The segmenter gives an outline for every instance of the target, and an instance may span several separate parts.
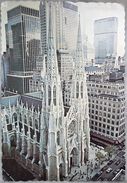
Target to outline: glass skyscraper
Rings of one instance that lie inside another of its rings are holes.
[[[95,61],[97,64],[101,64],[104,63],[106,57],[111,57],[109,58],[116,57],[117,53],[117,41],[118,23],[118,18],[116,17],[110,17],[108,18],[100,19],[95,21],[94,26],[94,35],[95,53]]]
[[[39,11],[37,10],[21,6],[17,7],[12,9],[7,12],[8,20],[8,22],[6,26],[6,30],[7,40],[6,39],[7,46],[10,50],[10,73],[8,76],[8,80],[9,88],[15,90],[19,91],[20,89],[20,93],[28,92],[29,90],[27,86],[21,86],[28,82],[27,79],[32,77],[33,70],[36,68],[36,61],[40,51],[40,24]],[[22,81],[20,86],[18,82],[18,81]],[[16,84],[13,85],[14,82],[18,84],[16,88]],[[23,88],[19,88],[19,87],[19,86]]]
[[[58,50],[62,48],[66,45],[66,46],[69,50],[73,52],[76,48],[77,37],[78,29],[78,17],[79,19],[78,10],[78,5],[77,7],[74,3],[66,1],[62,2],[63,1],[56,1],[54,4],[55,11],[55,15],[54,26],[55,26],[54,33],[56,41],[56,49]],[[48,33],[48,13],[49,5],[48,1],[44,1],[44,0],[40,2],[40,16],[41,34],[41,48],[42,54],[47,54]]]

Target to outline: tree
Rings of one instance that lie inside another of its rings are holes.
[[[98,151],[96,154],[96,156],[99,162],[99,166],[100,165],[102,161],[105,157],[102,152]]]
[[[114,150],[114,146],[109,145],[109,146],[106,147],[105,150],[108,154],[109,158],[110,157]]]

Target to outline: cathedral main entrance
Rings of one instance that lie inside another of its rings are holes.
[[[63,177],[64,176],[63,171],[63,166],[65,166],[61,163],[59,166],[59,177],[60,181],[63,181],[64,180]]]
[[[71,152],[70,159],[70,167],[74,166],[78,166],[78,150],[75,148],[73,148]]]

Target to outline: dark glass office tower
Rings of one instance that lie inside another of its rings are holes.
[[[29,87],[27,86],[28,80],[32,77],[33,71],[36,67],[36,60],[39,54],[40,50],[40,26],[39,11],[37,10],[21,6],[19,6],[13,9],[12,9],[7,12],[8,19],[8,23],[6,26],[6,35],[8,35],[7,40],[7,47],[9,47],[10,51],[10,73],[8,76],[8,88],[10,88],[10,90],[18,91],[20,93],[24,93],[29,92]]]

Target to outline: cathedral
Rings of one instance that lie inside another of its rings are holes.
[[[75,53],[75,64],[73,70],[71,93],[70,100],[70,107],[66,113],[63,102],[61,83],[58,67],[56,47],[55,40],[56,42],[53,20],[55,15],[54,2],[49,0],[48,42],[47,55],[46,63],[43,59],[43,69],[41,73],[41,91],[39,95],[32,94],[30,95],[16,95],[5,97],[1,101],[1,105],[0,109],[2,130],[2,145],[3,157],[13,157],[25,167],[35,174],[36,177],[43,180],[56,181],[63,180],[70,172],[72,166],[81,166],[89,160],[90,140],[89,115],[88,112],[88,100],[86,84],[86,76],[84,70],[84,61],[82,47],[81,31],[80,26],[80,20],[78,25],[77,46]]]

